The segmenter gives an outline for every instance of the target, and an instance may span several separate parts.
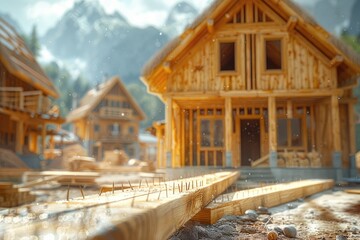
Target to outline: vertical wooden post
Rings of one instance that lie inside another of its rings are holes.
[[[336,179],[337,181],[341,181],[343,176],[342,173],[342,168],[341,143],[340,126],[339,105],[338,95],[332,95],[331,98],[331,109],[332,127],[333,149],[333,153],[332,160],[333,166],[336,170]]]
[[[348,111],[349,131],[349,142],[350,146],[349,161],[350,177],[356,177],[357,175],[357,168],[360,166],[357,166],[356,161],[355,155],[356,153],[356,144],[355,140],[356,140],[355,132],[356,130],[355,125],[355,121],[354,117],[355,117],[354,111],[354,107],[353,103],[349,103],[348,106]]]
[[[270,167],[277,167],[277,125],[276,106],[276,101],[275,97],[271,96],[268,99],[268,118],[269,124],[268,122],[269,130],[269,141],[270,161]]]
[[[16,138],[15,149],[16,153],[21,154],[23,153],[24,135],[24,122],[20,120],[19,119],[16,123]]]
[[[165,139],[166,157],[166,165],[167,167],[171,167],[172,165],[172,107],[173,101],[171,97],[168,97],[166,100],[166,112],[165,116],[166,120],[165,119],[166,124],[165,131]]]
[[[332,125],[333,145],[333,151],[338,152],[342,151],[341,150],[340,130],[340,126],[339,109],[339,105],[338,96],[334,95],[332,95],[331,98],[331,109]]]
[[[163,157],[163,142],[162,129],[160,123],[158,126],[155,122],[156,133],[157,141],[157,167],[160,168],[165,167],[165,165]]]
[[[232,154],[232,102],[230,97],[226,97],[225,100],[225,147],[226,155],[225,153],[226,159],[226,167],[233,167]]]
[[[44,154],[46,142],[45,139],[46,141],[46,124],[43,123],[42,126],[42,130],[41,135],[42,133],[41,142],[41,154]]]
[[[356,151],[356,146],[355,137],[356,139],[355,133],[356,129],[355,128],[355,121],[354,117],[355,117],[354,111],[354,107],[353,103],[349,103],[348,106],[348,110],[349,128],[349,135],[350,151],[350,155],[355,155]]]

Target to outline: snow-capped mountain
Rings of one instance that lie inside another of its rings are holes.
[[[138,81],[138,77],[142,66],[152,55],[168,41],[168,37],[159,30],[153,27],[141,28],[131,26],[123,16],[119,13],[107,14],[97,0],[89,1],[82,0],[75,3],[72,9],[65,13],[55,26],[48,31],[42,39],[43,45],[56,57],[67,63],[68,67],[79,67],[76,62],[83,63],[85,76],[93,82],[97,82],[105,77],[103,76],[120,75],[125,82],[134,81]]]
[[[173,37],[179,35],[184,29],[184,28],[194,20],[198,14],[198,12],[193,6],[186,2],[182,1],[182,2],[177,3],[171,10],[164,24],[163,31],[167,33],[170,37]]]

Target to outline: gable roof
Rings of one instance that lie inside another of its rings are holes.
[[[23,40],[11,25],[10,25],[1,18],[0,19],[0,62],[4,64],[5,68],[13,75],[34,87],[41,90],[47,95],[57,98],[60,97],[53,83],[46,75],[35,59],[30,50],[28,49]]]
[[[304,10],[298,5],[291,0],[256,0],[272,6],[271,9],[287,22],[293,15],[299,20],[295,30],[300,31],[306,31],[311,35],[311,39],[306,39],[312,42],[320,43],[335,57],[339,55],[344,56],[344,63],[348,64],[358,75],[360,72],[360,56],[346,44],[339,39],[329,33],[322,27]],[[214,0],[212,4],[189,25],[185,29],[183,33],[171,41],[162,49],[158,52],[147,62],[143,68],[141,79],[145,84],[149,82],[149,78],[161,69],[164,63],[169,62],[177,56],[195,39],[199,39],[199,35],[203,34],[207,34],[207,20],[216,18],[222,15],[225,8],[231,4],[236,4],[239,0]]]
[[[136,102],[135,100],[127,90],[122,82],[118,76],[114,76],[105,82],[94,88],[88,91],[80,101],[80,106],[69,113],[67,117],[67,122],[72,122],[78,120],[87,116],[101,101],[113,88],[117,83],[121,90],[129,101],[131,105],[135,110],[139,114],[140,120],[145,120],[146,116],[144,112]]]

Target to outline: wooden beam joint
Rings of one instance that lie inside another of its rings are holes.
[[[337,67],[344,61],[344,57],[340,55],[338,55],[334,57],[330,62],[330,66],[333,67]]]
[[[163,67],[165,71],[166,72],[170,74],[172,71],[171,67],[171,63],[168,61],[167,61],[163,63]]]
[[[209,33],[213,33],[214,31],[214,19],[208,19],[207,22],[207,29]]]
[[[299,21],[297,17],[295,16],[291,16],[288,21],[287,24],[287,30],[290,32],[294,30],[296,26]]]

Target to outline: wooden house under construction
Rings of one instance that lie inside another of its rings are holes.
[[[46,127],[51,124],[60,126],[64,121],[59,115],[58,107],[51,105],[51,98],[58,98],[59,94],[51,81],[45,74],[30,51],[25,45],[23,40],[11,25],[0,18],[0,147],[15,152],[20,155],[24,155],[32,153],[43,153],[46,143],[46,137],[53,132]],[[5,167],[11,167],[11,162],[6,162],[6,159],[2,159],[0,166]]]
[[[161,131],[163,125],[164,134],[164,141],[157,141],[165,147],[160,152],[159,166],[179,167],[184,166],[216,166],[239,167],[266,164],[274,167],[279,166],[292,167],[296,166],[311,167],[349,167],[355,153],[354,105],[356,101],[351,92],[356,85],[360,70],[360,58],[345,45],[326,31],[294,3],[289,0],[215,0],[213,4],[179,35],[151,59],[143,69],[142,80],[148,87],[150,92],[159,96],[166,105],[166,124],[156,126]]]
[[[103,159],[105,151],[124,150],[130,158],[139,158],[139,124],[141,120],[145,119],[145,114],[127,90],[119,77],[113,77],[87,92],[80,102],[79,107],[70,112],[67,117],[67,122],[73,123],[75,134],[79,136],[83,141],[89,155],[95,157],[98,161]]]

